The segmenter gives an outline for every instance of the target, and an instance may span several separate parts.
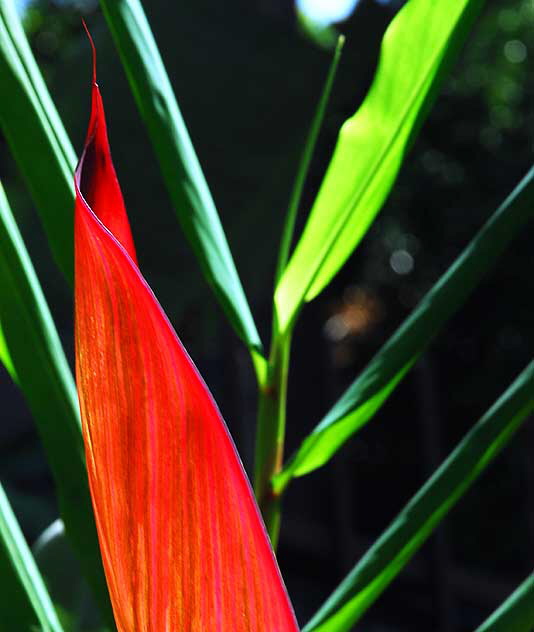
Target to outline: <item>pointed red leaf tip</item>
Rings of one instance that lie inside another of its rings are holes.
[[[85,147],[75,174],[75,313],[76,369],[90,486],[106,576],[119,632],[281,632],[298,630],[296,621],[249,484],[222,417],[196,369],[139,270],[122,196],[111,159],[101,96],[97,84],[93,80],[91,117]]]

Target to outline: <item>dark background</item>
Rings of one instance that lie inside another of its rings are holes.
[[[534,120],[534,81],[531,58],[534,53],[534,4],[529,0],[494,0],[487,4],[403,168],[389,200],[360,247],[326,291],[304,310],[295,334],[289,388],[287,454],[292,452],[521,178],[532,163]],[[532,226],[528,226],[377,415],[326,467],[293,483],[285,499],[279,559],[300,623],[304,623],[450,450],[531,359],[533,345]],[[268,344],[273,274],[281,226],[297,162],[331,56],[304,36],[297,26],[292,5],[281,0],[168,2],[153,0],[145,7],[218,209],[264,343]],[[178,225],[103,17],[93,4],[36,2],[26,13],[26,27],[41,68],[76,149],[81,149],[89,111],[90,51],[79,20],[84,16],[97,44],[99,81],[105,101],[113,155],[129,211],[141,267],[213,392],[249,470],[253,448],[256,396],[250,361],[206,285]],[[439,530],[364,617],[358,629],[370,631],[470,631],[480,623],[534,567],[534,425],[531,419],[455,508]],[[1,371],[0,474],[30,542],[57,516],[51,478],[23,398]],[[357,109],[374,75],[381,37],[399,4],[361,0],[353,16],[340,27],[348,39],[305,194],[300,219],[301,227],[326,167],[341,123]],[[3,140],[0,149],[2,178],[70,359],[72,355],[72,308],[70,292],[52,263],[34,208]]]

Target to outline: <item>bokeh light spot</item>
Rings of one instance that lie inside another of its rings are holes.
[[[407,250],[403,249],[395,250],[391,255],[390,260],[390,265],[394,272],[400,275],[406,275],[411,273],[414,267],[414,260],[411,254]]]
[[[296,0],[296,5],[299,11],[303,13],[307,18],[316,23],[325,25],[341,21],[349,17],[357,5],[360,0]]]
[[[504,54],[506,58],[509,62],[514,64],[521,63],[526,60],[527,54],[527,50],[525,44],[519,40],[516,39],[507,41],[504,47]]]

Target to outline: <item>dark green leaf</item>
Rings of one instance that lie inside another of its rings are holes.
[[[39,623],[44,632],[64,632],[43,580],[30,551],[1,484],[0,486],[0,576],[1,580],[0,601],[0,632],[28,631],[36,629]]]
[[[463,495],[478,476],[504,447],[518,428],[534,408],[534,362],[531,362],[521,373],[511,386],[475,425],[433,475],[410,501],[305,627],[302,632],[343,632],[351,630],[354,624],[401,570],[425,541],[451,508]]]
[[[103,573],[86,473],[76,390],[68,364],[38,280],[0,183],[0,307],[0,318],[6,343],[20,386],[37,425],[54,477],[62,516],[73,547],[81,562],[83,570],[103,605],[108,605],[107,590]]]
[[[82,572],[79,562],[66,535],[63,522],[58,518],[42,533],[32,547],[35,560],[48,588],[51,597],[61,619],[69,620],[69,625],[64,624],[65,628],[78,631],[91,632],[102,631],[103,627],[101,617],[96,604]]]
[[[0,125],[20,170],[24,177],[43,223],[49,243],[57,264],[71,284],[73,280],[73,214],[74,202],[73,173],[75,162],[74,152],[31,53],[15,9],[11,0],[0,0],[0,81],[3,93],[10,97],[0,99]]]
[[[303,475],[321,466],[360,428],[369,421],[447,321],[460,307],[481,279],[492,267],[510,242],[519,232],[534,213],[534,167],[511,193],[452,265],[427,294],[414,311],[376,355],[330,411],[303,442],[297,451],[274,481],[275,490],[281,491],[292,477]]]
[[[233,327],[249,348],[261,351],[262,346],[213,200],[175,98],[174,93],[141,3],[137,0],[101,0],[101,6],[115,41],[133,93],[148,132],[161,167],[162,173],[178,217],[206,278],[212,287]]]
[[[286,214],[275,277],[276,284],[287,265],[297,214],[300,204],[303,189],[319,133],[321,128],[331,92],[344,43],[344,38],[341,34],[338,38],[333,57],[318,105],[316,110],[299,165],[288,208]]]
[[[477,628],[475,632],[531,632],[534,628],[534,573],[531,573],[518,587],[484,623]]]

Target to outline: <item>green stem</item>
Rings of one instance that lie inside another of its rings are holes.
[[[274,550],[277,546],[280,524],[280,495],[274,492],[271,482],[272,477],[280,471],[282,466],[285,432],[287,389],[288,370],[291,338],[290,334],[274,338],[268,363],[265,383],[260,387],[258,409],[254,482],[255,492]]]
[[[256,352],[252,357],[259,385],[259,396],[254,481],[255,493],[274,549],[276,549],[280,526],[281,492],[274,490],[271,482],[274,476],[280,472],[282,466],[285,432],[288,370],[292,325],[287,326],[285,332],[281,335],[275,308],[274,307],[271,349],[268,362]],[[296,218],[305,181],[332,87],[344,41],[343,36],[339,36],[335,52],[303,152],[290,200],[283,231],[275,277],[276,286],[287,264]]]

